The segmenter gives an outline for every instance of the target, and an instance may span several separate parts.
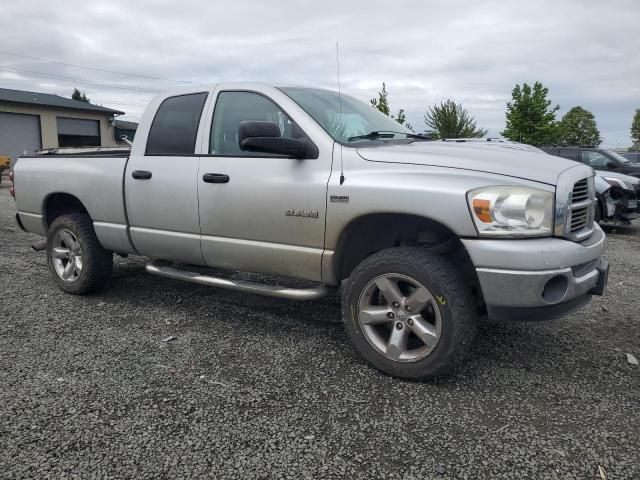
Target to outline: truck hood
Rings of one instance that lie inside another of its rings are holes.
[[[358,154],[363,158],[370,161],[379,162],[424,165],[470,170],[509,176],[544,183],[555,186],[559,175],[563,171],[576,166],[577,162],[535,151],[524,150],[505,143],[487,144],[462,143],[431,141],[418,141],[413,143],[403,144],[391,144],[368,147],[361,147],[357,149]]]

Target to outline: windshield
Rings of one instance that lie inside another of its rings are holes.
[[[413,132],[371,106],[348,95],[341,94],[341,106],[337,92],[319,89],[287,87],[280,89],[312,117],[336,141],[345,145],[352,145],[380,141],[380,136],[371,136],[367,138],[353,138],[367,135],[373,132],[385,132],[384,139],[405,138],[410,135],[414,135]]]
[[[611,157],[623,163],[632,163],[629,159],[624,157],[616,152],[611,150],[606,150],[607,154]]]

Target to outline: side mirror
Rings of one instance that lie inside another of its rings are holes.
[[[282,137],[279,127],[275,123],[263,121],[244,121],[240,123],[238,131],[238,140],[241,150],[246,151],[284,155],[300,159],[309,157],[311,153],[310,143],[305,139],[298,139]]]
[[[612,161],[607,161],[606,163],[606,167],[613,170],[618,169],[619,167],[617,163]]]

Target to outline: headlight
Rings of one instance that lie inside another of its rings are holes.
[[[480,236],[551,236],[553,223],[553,209],[554,197],[553,193],[533,188],[513,186],[491,186],[477,189],[468,192],[467,199],[473,219]]]

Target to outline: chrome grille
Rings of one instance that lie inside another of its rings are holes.
[[[570,232],[576,232],[582,229],[587,225],[589,214],[589,207],[583,207],[578,209],[572,210],[571,219]]]
[[[571,195],[571,203],[572,207],[571,211],[570,232],[578,232],[586,227],[589,221],[589,216],[591,205],[590,201],[588,205],[578,206],[589,200],[589,184],[588,179],[585,178],[575,183]]]
[[[572,195],[572,203],[577,203],[589,199],[589,186],[588,179],[584,179],[576,182],[573,188]]]
[[[580,167],[576,167],[561,175],[556,191],[556,223],[555,232],[556,236],[562,236],[574,241],[581,241],[591,236],[594,230],[594,215],[595,189],[593,176],[585,177],[589,173]]]

